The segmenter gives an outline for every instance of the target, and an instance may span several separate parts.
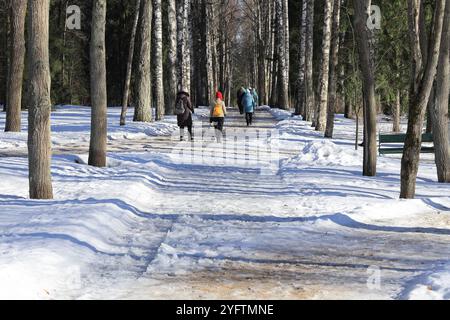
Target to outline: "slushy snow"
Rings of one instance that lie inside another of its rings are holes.
[[[450,277],[450,186],[436,183],[436,170],[432,155],[422,156],[417,185],[417,200],[399,200],[400,178],[400,156],[380,157],[377,177],[370,178],[361,176],[362,150],[354,151],[354,121],[337,116],[334,140],[326,140],[307,123],[285,111],[264,107],[258,109],[254,128],[246,129],[243,117],[232,109],[226,123],[225,154],[222,145],[212,142],[214,133],[207,120],[208,110],[202,107],[195,115],[196,142],[180,142],[175,117],[168,117],[162,122],[146,124],[129,123],[126,127],[119,127],[120,108],[109,108],[108,165],[105,169],[86,166],[89,140],[90,108],[64,105],[52,113],[52,139],[54,152],[52,170],[55,200],[49,201],[28,200],[28,161],[26,157],[26,117],[24,113],[23,134],[0,133],[0,298],[59,299],[449,299]],[[234,133],[245,133],[259,139],[235,140]],[[274,163],[271,154],[275,149],[279,158],[275,170],[267,170]],[[379,277],[377,286],[370,282],[374,275]],[[3,112],[0,116],[0,126],[4,126],[5,116]]]

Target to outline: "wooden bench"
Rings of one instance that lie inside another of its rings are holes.
[[[404,144],[406,140],[406,134],[391,134],[387,135],[379,134],[379,155],[396,154],[402,154],[404,150],[404,146],[400,147],[397,146],[383,147],[385,145],[400,144]],[[422,143],[433,143],[433,134],[422,134]],[[422,146],[421,153],[435,153],[435,147],[426,147]]]

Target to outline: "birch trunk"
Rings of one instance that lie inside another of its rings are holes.
[[[278,54],[278,78],[277,83],[278,87],[277,102],[277,106],[281,109],[289,110],[289,77],[288,64],[286,42],[286,37],[289,37],[286,33],[287,28],[285,18],[285,13],[288,9],[286,6],[285,0],[276,0],[277,6],[276,10],[277,14],[277,32],[279,36],[277,48]]]
[[[337,70],[339,58],[340,32],[339,34],[340,24],[340,18],[341,0],[334,0],[333,19],[332,33],[331,48],[331,55],[329,75],[328,105],[327,108],[327,118],[325,134],[325,138],[333,138],[334,126],[337,98]]]
[[[163,119],[165,111],[164,100],[164,93],[163,70],[163,59],[162,36],[162,13],[161,0],[153,0],[154,24],[154,53],[153,57],[156,60],[152,62],[154,81],[155,88],[153,100],[153,104],[156,110],[156,120],[158,121]]]
[[[326,125],[328,100],[329,78],[330,51],[331,39],[331,33],[334,1],[339,1],[337,0],[331,0],[325,1],[324,8],[324,19],[322,41],[322,49],[321,70],[319,79],[319,96],[317,118],[316,127],[316,131],[325,131]]]
[[[190,93],[191,87],[191,68],[190,70],[191,62],[191,39],[190,20],[191,0],[181,0],[178,2],[179,6],[177,12],[177,38],[178,42],[177,46],[178,58],[178,73],[179,77],[178,79],[179,83],[178,84],[179,90],[183,90]]]

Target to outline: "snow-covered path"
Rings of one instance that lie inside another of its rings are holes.
[[[398,201],[399,179],[399,158],[380,158],[378,178],[365,178],[360,175],[361,153],[353,151],[351,138],[352,122],[341,118],[337,120],[335,141],[325,141],[304,122],[265,110],[258,111],[255,126],[247,131],[243,117],[233,110],[228,118],[225,145],[212,143],[212,129],[201,121],[206,112],[199,112],[195,143],[179,142],[177,134],[153,137],[139,134],[139,128],[131,135],[119,132],[110,137],[109,167],[104,170],[83,165],[88,139],[71,137],[71,146],[57,129],[56,153],[53,163],[55,201],[27,201],[27,159],[20,157],[0,157],[0,297],[59,298],[215,299],[220,298],[298,299],[407,298],[434,297],[450,299],[450,284],[447,279],[450,257],[450,186],[435,184],[435,169],[431,159],[424,159],[418,182],[418,200]],[[20,147],[3,149],[4,155],[20,152]],[[175,128],[162,129],[166,134]]]

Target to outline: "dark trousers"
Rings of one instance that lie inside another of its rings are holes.
[[[184,130],[187,126],[189,134],[191,138],[193,137],[193,133],[192,128],[193,130],[193,125],[192,114],[189,114],[189,115],[186,119],[185,116],[186,115],[178,116],[178,125],[180,128],[180,137],[183,138],[184,136]]]
[[[210,119],[210,123],[217,122],[217,125],[215,125],[215,129],[216,129],[222,132],[223,131],[224,123],[224,118],[214,118],[214,117]]]
[[[247,126],[251,125],[253,121],[253,113],[246,113],[246,118]]]
[[[189,135],[192,137],[193,135],[192,128],[193,128],[192,124],[188,125],[187,126]],[[183,133],[185,128],[185,126],[181,126],[180,129],[181,129],[181,133]],[[183,137],[183,134],[181,134],[181,137]]]

